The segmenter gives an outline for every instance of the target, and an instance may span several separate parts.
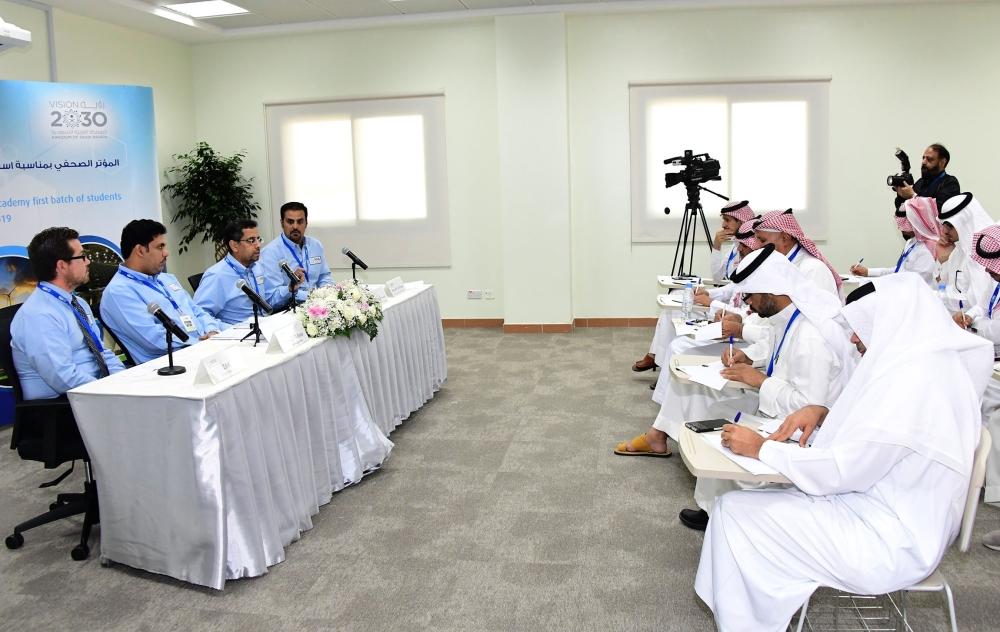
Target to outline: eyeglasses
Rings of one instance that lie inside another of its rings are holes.
[[[70,257],[64,260],[67,260],[65,261],[82,260],[90,260],[90,255],[86,253],[79,255]]]
[[[262,243],[262,238],[258,236],[259,237],[251,237],[246,239],[242,239],[238,241],[245,242],[252,245]]]

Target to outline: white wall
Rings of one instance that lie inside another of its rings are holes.
[[[269,238],[277,234],[277,209],[286,200],[270,200],[266,165],[264,103],[439,93],[446,94],[447,147],[452,267],[428,269],[372,270],[362,275],[369,281],[381,281],[399,274],[406,280],[422,279],[437,284],[444,318],[501,317],[503,290],[501,255],[501,220],[498,175],[497,88],[493,22],[481,21],[468,23],[309,34],[196,46],[194,50],[194,85],[197,137],[228,153],[247,148],[246,173],[255,178],[255,193],[265,210],[261,213],[262,233]],[[493,301],[466,301],[466,288],[493,288],[499,298]],[[326,244],[330,261],[340,262],[340,244]],[[350,275],[344,269],[335,275]]]
[[[569,101],[574,263],[574,313],[577,317],[653,315],[654,273],[669,270],[674,245],[629,244],[628,82],[685,82],[830,77],[830,157],[829,240],[819,245],[835,266],[844,271],[862,255],[870,265],[894,265],[901,243],[891,218],[892,194],[884,185],[886,175],[899,169],[892,153],[898,144],[908,151],[917,170],[923,149],[932,142],[943,142],[953,154],[951,171],[1000,218],[1000,182],[994,177],[997,136],[991,123],[1000,107],[1000,91],[995,80],[1000,54],[993,32],[1000,21],[1000,6],[941,5],[664,12],[613,16],[576,15],[567,19],[569,62]],[[719,221],[709,216],[713,229]]]
[[[654,316],[655,275],[668,269],[674,246],[629,243],[628,140],[628,82],[739,80],[831,77],[829,240],[821,245],[835,265],[844,268],[861,256],[874,265],[894,263],[900,243],[889,216],[891,195],[882,183],[898,167],[891,153],[900,144],[917,161],[926,144],[943,141],[953,152],[952,172],[1000,218],[1000,183],[993,177],[997,139],[991,122],[1000,105],[996,76],[1000,53],[993,31],[1000,22],[1000,6],[991,2],[935,5],[648,11],[644,13],[523,16],[442,24],[305,34],[189,46],[56,11],[59,80],[153,85],[161,170],[171,163],[169,156],[205,139],[222,152],[248,149],[247,174],[254,177],[266,236],[275,235],[277,219],[270,214],[282,201],[268,199],[263,103],[271,102],[445,92],[452,261],[451,268],[370,271],[367,278],[375,282],[398,274],[437,283],[445,318],[507,318],[508,322],[549,322],[577,317]],[[48,62],[42,12],[0,0],[0,14],[33,30],[37,42],[28,50],[0,54],[0,77],[46,80]],[[185,275],[212,263],[207,250],[175,258],[172,270]],[[496,301],[466,301],[466,288],[492,288]],[[569,185],[560,182],[560,156],[568,156]],[[536,157],[525,140],[534,135],[545,145]],[[527,252],[535,258],[529,267],[516,260]],[[529,51],[539,63],[524,63]]]

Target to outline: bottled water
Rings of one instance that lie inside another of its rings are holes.
[[[682,305],[682,315],[685,320],[691,319],[694,303],[694,289],[692,281],[687,281],[683,290]]]
[[[943,305],[948,306],[948,300],[946,286],[946,282],[940,282],[938,285],[938,296]]]

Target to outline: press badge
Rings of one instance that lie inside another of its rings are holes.
[[[319,256],[314,256],[309,258],[309,264],[312,265],[319,265],[321,262],[321,257]]]
[[[172,291],[178,292],[181,291],[181,287],[177,283],[173,283],[168,286],[168,288]]]
[[[262,275],[256,275],[255,279],[258,285],[263,285],[264,283],[264,276]]]
[[[182,323],[185,330],[190,333],[197,331],[197,327],[195,322],[192,316],[180,312],[180,319]]]

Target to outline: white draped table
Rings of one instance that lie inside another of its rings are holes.
[[[260,575],[285,558],[284,548],[312,526],[311,517],[341,488],[356,482],[387,459],[393,445],[385,435],[431,397],[447,378],[440,316],[434,287],[413,283],[402,296],[386,300],[380,333],[372,342],[363,334],[337,339],[312,339],[288,353],[265,353],[265,345],[209,340],[175,353],[175,362],[189,369],[183,375],[164,377],[155,373],[167,360],[155,360],[72,390],[69,398],[94,467],[100,501],[101,558],[221,590],[226,580]],[[243,371],[216,385],[194,382],[200,360],[231,346]]]

